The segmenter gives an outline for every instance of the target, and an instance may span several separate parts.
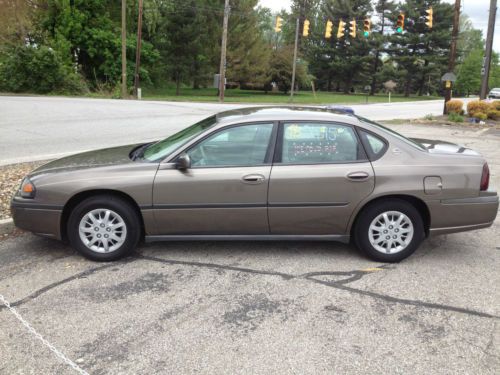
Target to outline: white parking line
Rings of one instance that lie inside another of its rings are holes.
[[[0,295],[0,301],[23,325],[28,331],[38,339],[46,346],[60,359],[72,368],[77,372],[82,375],[89,375],[86,371],[81,368],[53,345],[32,327],[30,323],[23,318],[15,308],[14,309],[1,293]]]

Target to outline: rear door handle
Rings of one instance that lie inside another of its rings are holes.
[[[354,181],[362,181],[366,180],[371,176],[366,172],[359,171],[357,172],[352,172],[348,174],[347,175],[346,177],[351,180]]]
[[[250,174],[242,177],[242,182],[249,184],[259,184],[265,181],[265,176],[264,176],[260,174]]]

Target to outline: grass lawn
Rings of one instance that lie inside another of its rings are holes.
[[[148,100],[190,101],[209,102],[218,102],[217,89],[210,88],[198,89],[184,88],[180,90],[180,95],[176,96],[173,88],[162,89],[142,88],[142,95],[143,99]],[[341,93],[321,92],[317,92],[316,96],[310,91],[301,91],[294,94],[294,99],[293,103],[304,104],[329,104],[331,103],[344,104],[366,103],[366,95],[359,93],[346,95]],[[227,89],[225,95],[225,102],[262,103],[285,104],[290,103],[290,94],[285,95],[281,93],[270,93],[266,94],[262,91],[234,89]],[[414,96],[406,97],[399,95],[391,95],[391,102],[411,101],[439,99],[439,97],[427,96]],[[368,103],[377,103],[388,102],[388,96],[385,94],[376,94],[378,95],[368,97]]]

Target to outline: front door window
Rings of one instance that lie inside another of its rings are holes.
[[[191,159],[193,168],[202,167],[245,166],[256,166],[265,164],[267,152],[271,138],[273,127],[272,123],[265,124],[256,124],[236,126],[221,130],[203,140],[193,147],[187,152]]]

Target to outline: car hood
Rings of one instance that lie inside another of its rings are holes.
[[[420,144],[426,148],[429,153],[448,154],[472,155],[476,156],[480,156],[480,154],[472,149],[449,142],[438,140],[432,140],[420,138],[410,138],[414,141]]]
[[[64,157],[53,161],[46,164],[33,171],[29,176],[34,176],[47,173],[72,171],[77,170],[105,166],[133,163],[129,156],[132,150],[141,145],[139,144],[133,144],[131,145],[121,146],[117,147],[95,150]]]

